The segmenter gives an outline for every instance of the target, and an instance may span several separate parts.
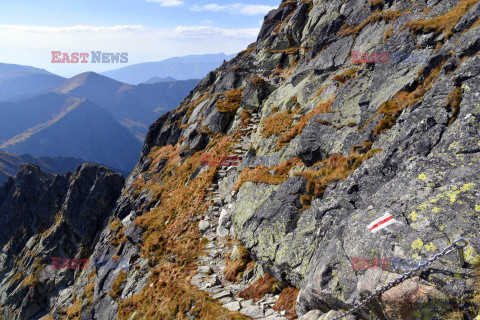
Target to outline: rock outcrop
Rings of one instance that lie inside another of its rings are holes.
[[[67,298],[63,290],[72,284],[77,274],[82,271],[83,259],[88,259],[93,251],[97,235],[105,225],[120,194],[124,181],[123,177],[105,168],[89,164],[85,164],[77,168],[76,172],[65,175],[52,175],[41,172],[38,166],[26,164],[22,167],[14,179],[10,179],[0,190],[0,246],[2,250],[0,254],[0,273],[2,277],[0,285],[2,313],[5,319],[37,319],[49,312],[49,302]]]

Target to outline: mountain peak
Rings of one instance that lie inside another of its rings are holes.
[[[80,87],[85,86],[91,87],[94,86],[98,87],[98,90],[100,90],[113,87],[117,89],[123,86],[125,84],[94,72],[88,71],[90,72],[85,72],[66,80],[56,88],[55,87],[54,91],[65,93],[68,93]]]

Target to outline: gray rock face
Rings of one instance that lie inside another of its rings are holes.
[[[459,236],[469,238],[470,262],[478,253],[474,214],[479,172],[475,167],[478,157],[478,131],[476,126],[479,88],[475,54],[478,50],[477,28],[455,35],[450,40],[436,34],[413,35],[403,24],[420,18],[416,10],[398,17],[396,21],[382,21],[368,24],[356,34],[340,37],[337,32],[343,24],[360,26],[376,10],[357,2],[344,3],[316,1],[310,9],[303,3],[285,5],[268,15],[254,50],[255,61],[247,55],[241,55],[216,72],[217,90],[227,90],[230,84],[242,82],[248,94],[241,102],[250,109],[256,101],[264,119],[272,114],[271,107],[286,111],[292,96],[296,97],[305,114],[312,108],[308,104],[328,101],[335,94],[330,113],[312,118],[290,144],[278,152],[284,160],[298,156],[309,170],[314,163],[338,153],[349,156],[352,147],[368,142],[383,151],[364,163],[348,178],[330,184],[323,196],[315,198],[309,209],[303,209],[299,197],[306,192],[306,182],[298,177],[292,177],[279,186],[245,183],[236,196],[236,204],[231,217],[236,233],[255,261],[279,280],[302,288],[296,311],[301,315],[314,310],[320,315],[331,310],[347,309],[369,292],[362,284],[370,279],[367,270],[352,269],[352,258],[414,259],[429,258]],[[386,296],[382,301],[387,309],[370,306],[379,317],[389,317],[414,288],[423,288],[426,296],[418,297],[416,308],[420,315],[427,311],[439,315],[448,311],[454,300],[472,295],[468,279],[472,269],[459,268],[455,255],[449,255],[443,264],[435,265],[429,276],[427,284],[415,278],[396,291],[397,303]],[[264,76],[271,75],[274,66],[286,68],[293,59],[286,53],[258,53],[268,38],[268,47],[278,51],[311,44],[312,49],[306,53],[299,51],[297,64],[283,82],[268,81],[276,86],[260,100],[242,72],[235,82],[226,71],[233,66],[249,67]],[[401,91],[411,92],[437,68],[441,68],[433,83],[411,107],[402,110],[389,130],[379,134],[375,131],[384,116],[376,112],[384,102],[391,100]],[[388,52],[392,58],[386,63],[376,63],[359,66],[352,65],[349,55],[354,50],[365,52]],[[253,144],[256,155],[272,155],[279,137],[265,139],[257,132]],[[396,224],[373,234],[366,226],[386,213],[391,214]],[[447,106],[447,99],[457,86],[463,88],[463,100],[456,115]],[[428,17],[433,18],[453,10],[458,2],[439,1]],[[455,33],[468,29],[476,18],[476,5],[457,24]],[[361,68],[352,79],[339,87],[333,77],[354,67]],[[410,8],[404,1],[385,2],[384,10],[406,11]],[[402,270],[379,270],[379,277],[388,278]],[[444,46],[435,52],[429,47],[444,40]],[[391,37],[382,41],[383,34],[391,27],[394,31]],[[427,306],[420,301],[429,301],[437,296],[436,303]],[[289,17],[280,27],[274,22]],[[447,293],[453,300],[440,295],[436,290]],[[323,87],[323,93],[314,97],[317,91]],[[303,80],[307,75],[310,81],[308,86]],[[453,280],[452,274],[462,275]]]
[[[478,18],[480,14],[480,4],[476,3],[468,12],[465,16],[463,16],[455,27],[454,29],[456,32],[460,32],[471,26]]]
[[[102,228],[107,218],[111,214],[124,182],[123,177],[105,168],[90,164],[84,164],[73,173],[65,176],[56,176],[41,172],[38,166],[24,165],[16,176],[0,189],[0,246],[2,247],[0,267],[2,278],[0,285],[0,303],[3,317],[10,319],[25,319],[36,318],[49,312],[48,301],[58,294],[61,289],[72,283],[76,274],[84,264],[79,259],[88,259],[95,242],[95,238]]]

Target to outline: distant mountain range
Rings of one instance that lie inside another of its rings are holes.
[[[75,157],[116,168],[124,172],[130,172],[137,162],[143,139],[150,125],[165,112],[177,107],[183,99],[196,85],[199,80],[192,80],[169,82],[162,82],[151,84],[129,85],[92,72],[88,72],[63,81],[52,89],[38,94],[31,95],[26,98],[0,102],[0,148],[8,152],[19,154],[31,154],[35,156],[62,156]]]
[[[195,55],[190,55],[182,57],[176,57],[157,62],[141,63],[105,72],[101,75],[123,82],[133,84],[139,84],[150,78],[155,77],[163,78],[170,77],[181,80],[194,79],[202,79],[211,71],[222,65],[223,61],[232,59],[235,55],[227,55],[223,53],[217,54]]]
[[[142,83],[145,84],[153,84],[161,82],[173,82],[178,80],[172,77],[161,78],[157,77],[153,77],[149,79],[146,81]]]
[[[85,98],[110,112],[116,120],[129,129],[139,140],[143,141],[149,127],[156,119],[164,113],[177,107],[180,103],[196,85],[199,80],[190,80],[170,82],[162,82],[151,84],[129,85],[109,78],[93,72],[87,72],[74,77],[65,81],[52,91],[78,98]]]
[[[45,104],[58,108],[58,114],[51,114],[51,118],[17,134],[0,145],[6,151],[18,154],[28,153],[37,156],[69,156],[82,158],[90,162],[109,165],[124,170],[131,170],[137,163],[142,144],[106,110],[86,99],[72,98],[65,94],[53,93],[41,95]],[[38,107],[34,99],[28,99],[15,104],[25,110],[33,110]],[[0,127],[9,120],[2,117],[0,121]],[[5,111],[4,104],[0,104],[0,114]]]
[[[65,78],[59,76],[51,73],[43,69],[34,68],[34,67],[11,64],[0,63],[0,101],[17,97],[39,93],[52,88],[63,82]]]
[[[177,107],[180,103],[206,74],[221,65],[225,60],[230,60],[234,55],[218,54],[194,55],[171,58],[163,61],[138,64],[100,74],[87,72],[68,79],[38,68],[23,65],[0,63],[0,150],[0,185],[4,183],[8,177],[14,175],[22,164],[29,162],[39,165],[42,170],[55,174],[63,174],[86,162],[92,162],[105,165],[125,175],[131,171],[137,162],[144,138],[150,125],[164,113]]]
[[[16,155],[0,151],[0,186],[4,184],[8,179],[8,177],[13,177],[18,171],[22,164],[31,163],[38,165],[42,171],[54,174],[64,174],[68,172],[74,172],[77,167],[85,162],[84,160],[78,158],[66,157],[41,157],[37,158],[30,155]]]

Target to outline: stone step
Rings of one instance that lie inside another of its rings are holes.
[[[202,273],[208,275],[212,273],[213,271],[211,267],[209,266],[200,266],[197,268],[197,272],[201,274]]]
[[[223,287],[220,285],[216,286],[209,288],[205,288],[207,289],[203,290],[211,295],[213,295],[217,294],[217,293],[222,291]]]
[[[223,305],[223,307],[231,311],[236,312],[234,311],[239,311],[241,307],[240,308],[240,303],[238,301],[234,301]]]
[[[240,309],[240,313],[246,316],[256,319],[264,317],[265,315],[263,308],[260,307],[255,305],[252,305],[245,308]]]
[[[219,299],[227,297],[231,297],[232,295],[232,293],[231,292],[227,290],[224,290],[218,293],[211,297],[214,299]]]

